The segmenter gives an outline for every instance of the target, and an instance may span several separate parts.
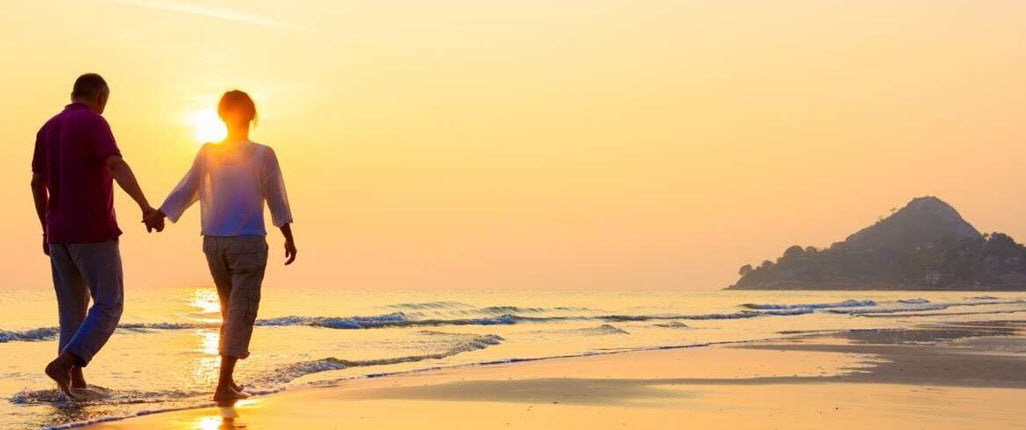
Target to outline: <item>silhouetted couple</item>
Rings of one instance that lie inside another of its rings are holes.
[[[264,218],[264,201],[285,239],[286,266],[296,259],[296,249],[290,226],[292,218],[282,176],[274,151],[270,147],[249,141],[249,130],[257,115],[255,105],[246,92],[229,91],[221,98],[217,110],[229,133],[223,142],[203,145],[192,166],[159,209],[151,207],[117,145],[110,128],[102,115],[110,94],[108,84],[98,74],[85,74],[76,79],[69,106],[44,124],[37,134],[32,165],[32,188],[36,208],[43,230],[43,252],[50,257],[60,322],[59,355],[44,368],[46,373],[69,398],[75,398],[74,389],[87,388],[83,370],[115,331],[123,311],[123,274],[118,242],[120,234],[113,207],[113,180],[138,204],[147,231],[163,231],[165,217],[174,222],[198,199],[201,207],[203,249],[220,299],[222,319],[219,347],[221,369],[213,400],[225,407],[246,396],[232,377],[237,360],[247,358],[268,256]]]

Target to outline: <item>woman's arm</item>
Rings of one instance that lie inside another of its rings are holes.
[[[264,171],[265,175],[263,179],[264,187],[264,196],[267,202],[272,218],[272,223],[280,229],[285,239],[285,253],[286,259],[285,266],[295,262],[297,252],[291,228],[293,220],[284,182],[276,155],[273,150],[268,147],[265,159]]]
[[[199,199],[199,192],[203,177],[204,154],[206,150],[205,145],[197,155],[192,166],[178,184],[171,192],[165,200],[163,204],[152,216],[147,218],[147,223],[162,221],[165,216],[173,222],[177,222],[183,213],[193,204]]]
[[[294,240],[290,223],[287,223],[279,227],[285,239],[285,255],[287,259],[284,265],[289,265],[295,261],[297,251]]]
[[[292,223],[293,219],[282,173],[275,153],[272,148],[267,147],[267,151],[264,158],[265,165],[263,170],[264,174],[263,178],[264,196],[271,214],[273,225],[280,228],[286,224]]]

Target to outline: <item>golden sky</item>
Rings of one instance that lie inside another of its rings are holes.
[[[82,72],[103,73],[113,88],[106,116],[153,205],[159,204],[189,165],[198,147],[194,120],[227,89],[242,88],[255,97],[262,120],[252,137],[278,151],[295,213],[299,261],[284,271],[276,260],[269,271],[268,285],[321,285],[325,288],[517,288],[652,288],[717,289],[734,282],[738,266],[777,256],[791,244],[827,246],[919,195],[938,195],[983,231],[1003,231],[1026,241],[1026,121],[1026,3],[1017,0],[547,1],[329,1],[43,0],[0,4],[1,91],[0,128],[7,241],[3,287],[48,287],[49,265],[38,249],[39,231],[28,186],[33,138],[38,127],[66,103],[73,79]],[[146,235],[128,196],[116,195],[128,287],[210,284],[200,249],[198,206],[160,236]],[[272,256],[282,257],[280,234],[271,232]]]

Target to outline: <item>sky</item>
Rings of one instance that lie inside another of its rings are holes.
[[[1026,120],[1026,2],[1014,0],[716,1],[519,0],[360,1],[4,0],[0,2],[0,47],[6,60],[0,70],[0,166],[6,173],[0,187],[7,237],[1,288],[49,288],[50,279],[28,185],[34,132],[67,103],[73,80],[83,72],[101,72],[113,89],[105,116],[152,204],[157,206],[186,170],[207,132],[205,122],[222,92],[238,88],[253,94],[261,117],[252,139],[276,148],[295,214],[298,262],[284,269],[281,236],[270,231],[271,259],[266,285],[282,288],[298,285],[345,289],[715,290],[735,282],[739,266],[775,258],[791,245],[828,246],[918,196],[935,195],[952,204],[981,231],[1001,231],[1026,241]],[[160,235],[145,233],[137,207],[119,190],[115,205],[123,231],[122,250],[128,288],[210,285],[200,245],[198,205]]]

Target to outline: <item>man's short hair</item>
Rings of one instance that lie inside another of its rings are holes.
[[[78,98],[95,99],[102,93],[110,89],[103,77],[95,73],[86,73],[77,78],[74,84],[72,95],[73,98]]]

